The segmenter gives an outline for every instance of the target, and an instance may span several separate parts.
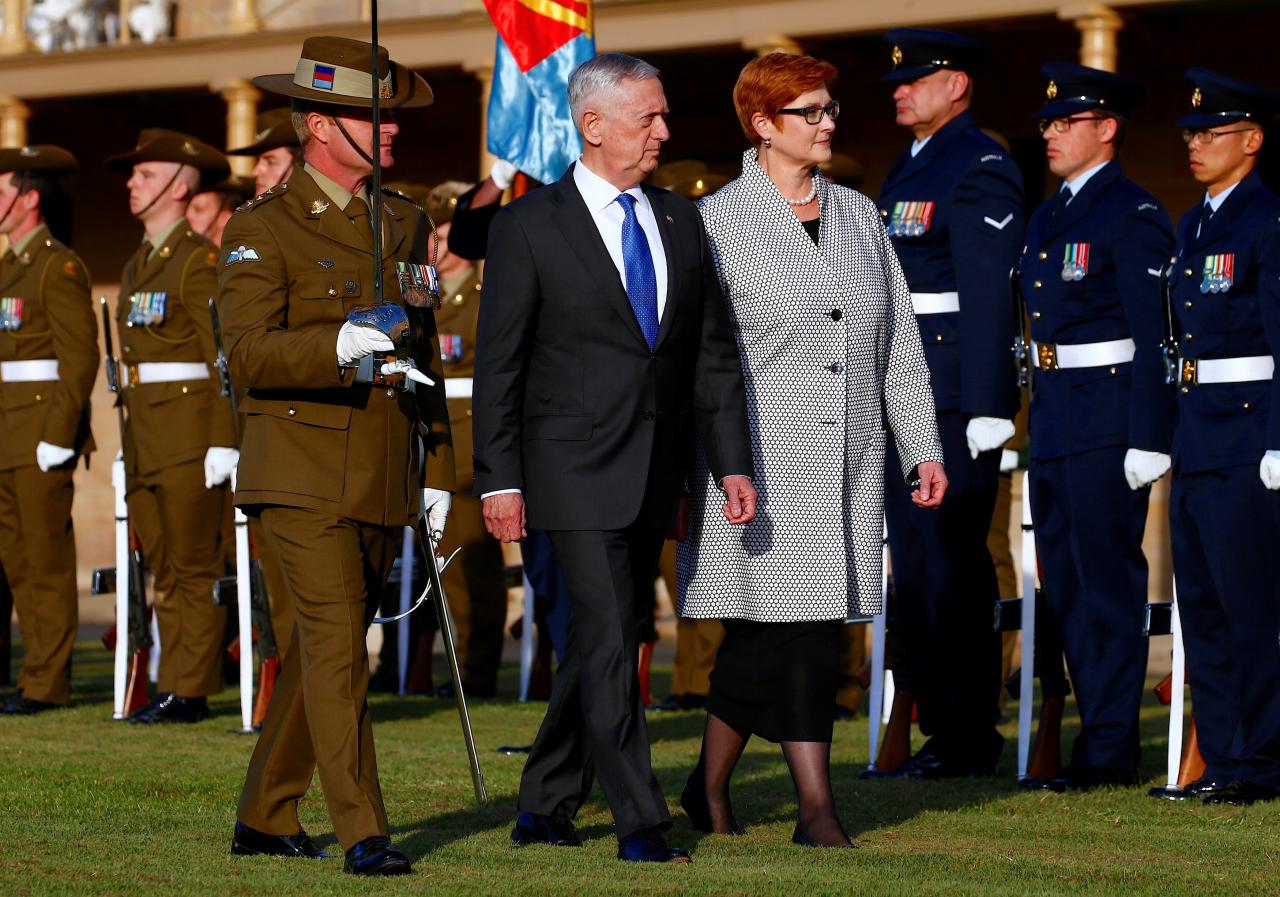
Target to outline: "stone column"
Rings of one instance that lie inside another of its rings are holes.
[[[129,23],[129,17],[133,4],[133,0],[119,0],[118,5],[118,14],[119,18],[117,43],[123,45],[129,44],[132,40],[132,36]]]
[[[20,100],[14,97],[0,97],[0,147],[9,148],[25,146],[28,142],[27,123],[30,116],[30,111],[28,106]]]
[[[487,112],[491,94],[494,70],[491,58],[484,61],[465,65],[464,68],[476,77],[480,85],[480,141],[478,179],[486,178],[497,158],[487,150]]]
[[[744,38],[742,42],[743,49],[754,52],[761,57],[777,52],[795,55],[802,55],[803,51],[799,44],[792,38],[781,34],[772,34],[763,36],[752,36]]]
[[[231,34],[242,34],[260,31],[263,27],[263,22],[258,13],[256,0],[231,0],[229,7],[227,23],[227,31]]]
[[[1061,8],[1058,14],[1060,19],[1072,21],[1075,27],[1081,33],[1080,64],[1090,67],[1110,71],[1117,71],[1117,36],[1123,25],[1123,19],[1113,10],[1101,4],[1079,4]]]
[[[9,55],[21,53],[31,49],[26,35],[24,19],[25,7],[24,0],[4,0],[0,9],[2,13],[3,31],[0,35],[0,54]]]
[[[230,82],[220,92],[227,106],[226,132],[227,136],[227,148],[239,148],[252,143],[256,132],[257,105],[262,93],[247,80],[238,79]],[[255,159],[250,156],[228,156],[233,174],[243,176],[251,175],[255,164]]]

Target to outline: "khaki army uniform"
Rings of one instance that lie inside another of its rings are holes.
[[[442,547],[445,558],[458,548],[462,551],[444,574],[443,583],[455,623],[459,661],[468,688],[478,694],[490,694],[496,689],[507,603],[500,543],[486,533],[481,501],[472,495],[472,425],[471,388],[475,357],[475,342],[482,286],[478,272],[472,269],[459,279],[442,283],[442,308],[436,312],[441,358],[446,378],[446,390],[455,461],[456,489]]]
[[[130,521],[138,532],[148,564],[156,575],[156,616],[160,637],[159,691],[186,697],[204,697],[222,691],[220,655],[227,612],[211,604],[212,584],[221,575],[220,533],[226,486],[205,489],[204,458],[209,446],[235,447],[234,424],[228,400],[221,396],[212,364],[216,356],[207,301],[216,294],[217,248],[193,232],[184,218],[146,240],[124,268],[116,316],[126,383],[122,393],[128,418],[125,440],[126,495]],[[143,323],[145,312],[162,319]],[[189,364],[187,370],[156,365]],[[181,372],[181,379],[165,379]]]
[[[372,834],[388,834],[366,700],[369,674],[365,635],[402,542],[403,527],[417,519],[423,486],[454,490],[454,459],[432,310],[409,307],[412,358],[437,384],[409,391],[355,382],[354,370],[339,368],[334,348],[349,311],[372,303],[372,235],[367,204],[306,165],[282,185],[240,207],[225,231],[220,271],[220,304],[234,382],[249,391],[242,406],[247,416],[237,482],[237,505],[260,519],[267,541],[279,559],[296,613],[293,640],[252,759],[238,808],[238,819],[251,828],[276,835],[300,831],[296,808],[317,769],[339,843],[346,849]],[[378,200],[383,219],[385,296],[391,302],[401,301],[396,262],[428,263],[426,216],[407,199],[388,193]]]
[[[69,702],[71,656],[78,624],[75,544],[71,518],[75,457],[61,467],[43,473],[36,464],[36,445],[42,441],[87,455],[95,449],[89,429],[89,399],[100,357],[88,272],[79,258],[40,225],[22,238],[0,260],[0,295],[3,299],[6,325],[0,332],[0,508],[0,554],[14,597],[26,653],[19,683],[25,698],[56,704]]]

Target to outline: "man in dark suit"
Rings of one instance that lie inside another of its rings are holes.
[[[507,543],[524,538],[527,526],[548,530],[574,602],[569,641],[548,710],[523,774],[514,843],[578,844],[571,819],[585,799],[596,771],[615,818],[621,860],[646,862],[688,862],[688,852],[667,847],[660,832],[671,825],[666,803],[653,774],[638,684],[634,602],[654,580],[665,528],[674,518],[694,425],[726,496],[725,517],[737,525],[753,520],[757,495],[745,473],[752,465],[740,361],[699,216],[687,200],[639,184],[656,166],[669,111],[656,68],[630,57],[606,54],[581,65],[568,82],[571,111],[584,143],[583,157],[555,184],[535,191],[497,213],[488,237],[488,265],[479,325],[474,404],[475,480],[490,533]]]

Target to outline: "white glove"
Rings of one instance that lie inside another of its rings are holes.
[[[1015,434],[1015,427],[1011,420],[988,417],[974,417],[969,422],[966,429],[966,437],[971,457],[976,460],[979,454],[1001,448],[1005,442]]]
[[[451,507],[452,493],[426,486],[423,490],[421,513],[426,519],[430,532],[438,538],[438,534],[442,534],[444,530],[447,516]]]
[[[76,455],[75,450],[54,445],[40,440],[36,448],[36,463],[42,472],[47,472],[51,469],[61,466]]]
[[[1275,491],[1280,490],[1280,451],[1274,450],[1267,450],[1260,463],[1260,477],[1265,487],[1269,490]]]
[[[228,447],[210,446],[207,451],[204,461],[205,481],[206,489],[212,489],[228,481],[235,471],[238,464],[239,454],[238,450]]]
[[[1167,454],[1131,448],[1126,453],[1123,464],[1125,476],[1131,490],[1138,490],[1147,487],[1171,469],[1171,457]]]
[[[505,191],[511,187],[518,170],[512,163],[502,159],[497,159],[490,170],[489,177],[498,188]]]
[[[394,350],[394,343],[384,334],[375,328],[344,322],[337,337],[336,350],[339,365],[345,367],[351,366],[359,359],[378,351],[387,352]]]
[[[1002,449],[1000,465],[1000,472],[1004,473],[1011,472],[1017,469],[1019,460],[1019,455],[1017,451],[1010,449]]]
[[[380,371],[384,375],[404,374],[409,380],[429,386],[435,386],[435,381],[431,377],[417,368],[415,362],[411,359],[406,358],[382,364]]]

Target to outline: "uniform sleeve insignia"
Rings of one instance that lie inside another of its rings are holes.
[[[227,266],[243,262],[255,262],[260,261],[260,257],[255,248],[242,245],[235,249],[230,251],[224,263]]]

